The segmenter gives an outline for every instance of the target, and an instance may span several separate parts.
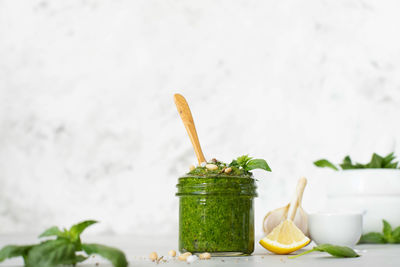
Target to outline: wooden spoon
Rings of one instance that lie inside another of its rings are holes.
[[[287,205],[269,212],[267,214],[264,218],[263,225],[263,230],[266,235],[270,233],[275,227],[288,218],[293,221],[296,225],[304,234],[308,236],[308,216],[301,206],[301,203],[305,187],[307,183],[306,178],[302,177],[304,178],[299,179],[296,189],[296,193],[295,193],[291,202]]]
[[[175,94],[174,97],[175,104],[179,113],[180,116],[186,129],[192,144],[199,163],[200,164],[204,162],[206,162],[206,160],[203,154],[199,141],[197,133],[193,119],[190,109],[186,100],[183,96],[179,94]]]

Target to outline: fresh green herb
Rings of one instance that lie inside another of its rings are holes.
[[[382,244],[390,243],[393,244],[399,244],[400,242],[400,226],[399,226],[393,230],[391,225],[385,220],[383,220],[383,226],[382,233],[375,232],[371,232],[363,235],[362,236],[359,242],[360,243]]]
[[[325,252],[330,254],[335,257],[345,258],[358,257],[360,256],[352,249],[348,247],[343,246],[339,246],[328,244],[323,244],[316,246],[312,249],[304,252],[297,255],[288,257],[289,259],[293,259],[309,253],[317,251],[320,252]]]
[[[315,165],[319,167],[327,167],[331,168],[335,170],[339,170],[336,166],[327,160],[325,159],[320,159],[322,160],[318,160],[314,162]]]
[[[254,159],[248,155],[244,155],[234,160],[229,164],[213,159],[207,163],[216,165],[218,168],[214,170],[209,170],[205,167],[199,166],[194,169],[188,173],[189,175],[202,176],[232,176],[247,177],[251,177],[252,175],[251,171],[255,169],[261,169],[267,171],[271,171],[270,167],[264,159]],[[223,171],[228,168],[231,168],[230,172],[225,172]]]
[[[232,161],[229,165],[231,167],[236,167],[245,171],[248,172],[255,169],[262,169],[266,171],[271,171],[270,167],[264,159],[252,159],[254,158],[247,156],[249,155],[243,155]]]
[[[99,244],[82,244],[82,248],[85,253],[89,255],[96,254],[97,254],[107,259],[116,267],[123,266],[128,266],[127,261],[124,254],[119,250],[115,248]]]
[[[398,162],[394,162],[395,158],[394,153],[391,153],[384,157],[374,153],[373,154],[369,163],[363,164],[357,162],[353,163],[350,156],[346,156],[343,160],[341,164],[339,164],[342,170],[357,169],[368,169],[375,168],[398,169]],[[314,162],[314,165],[318,167],[327,167],[333,169],[337,171],[339,170],[338,166],[325,159],[321,159]]]
[[[8,258],[18,257],[22,256],[26,267],[52,267],[64,265],[71,265],[75,266],[78,263],[86,260],[91,254],[97,254],[107,259],[112,263],[114,267],[125,267],[129,265],[123,252],[117,249],[98,244],[81,244],[80,234],[88,227],[98,222],[92,220],[88,220],[74,225],[68,230],[67,229],[61,230],[55,226],[48,229],[41,234],[38,238],[49,237],[56,237],[56,239],[51,239],[43,241],[39,244],[22,246],[10,245],[3,247],[0,251],[0,262],[1,262]]]

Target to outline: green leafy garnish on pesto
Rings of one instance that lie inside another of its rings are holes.
[[[381,156],[375,153],[374,152],[369,163],[364,164],[353,162],[349,155],[343,159],[342,163],[338,166],[325,159],[321,159],[314,162],[314,165],[318,167],[325,167],[333,169],[337,171],[340,170],[339,167],[343,170],[356,169],[372,169],[376,168],[383,169],[398,169],[398,162],[394,162],[396,157],[393,152],[385,156]]]
[[[10,245],[3,247],[0,251],[0,262],[1,262],[8,258],[19,257],[23,257],[25,267],[45,267],[68,266],[74,266],[78,263],[84,261],[94,254],[97,254],[109,260],[114,267],[127,267],[128,263],[123,252],[115,248],[97,244],[86,244],[81,242],[80,235],[86,228],[98,222],[92,220],[88,220],[74,225],[68,230],[66,229],[62,230],[55,226],[48,229],[41,234],[38,238],[49,237],[55,237],[55,239],[47,239],[38,244],[32,245]]]
[[[330,254],[335,257],[344,258],[350,258],[357,257],[361,256],[359,255],[352,249],[348,247],[344,246],[339,246],[328,244],[322,244],[317,246],[316,246],[312,249],[304,252],[297,255],[288,257],[289,259],[293,259],[304,255],[313,252],[325,252]]]
[[[251,177],[252,175],[251,171],[256,169],[260,169],[271,172],[271,170],[267,162],[263,159],[255,159],[247,155],[243,155],[233,160],[229,164],[213,159],[204,166],[198,166],[194,169],[189,172],[188,175],[205,176],[236,176]],[[208,168],[211,166],[213,168]],[[215,165],[216,167],[212,166]]]
[[[249,155],[243,155],[232,161],[229,165],[231,167],[236,167],[241,168],[247,172],[250,172],[251,170],[258,169],[262,169],[271,172],[271,170],[267,163],[264,159],[252,159],[254,158],[247,156]]]

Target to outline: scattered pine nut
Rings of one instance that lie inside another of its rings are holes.
[[[152,252],[151,254],[150,252],[149,259],[154,262],[155,261],[158,259],[158,256],[156,252]]]
[[[211,254],[207,252],[206,252],[204,253],[203,253],[199,255],[199,259],[203,260],[207,260],[211,258]]]
[[[181,254],[178,258],[178,260],[182,261],[186,261],[188,257],[192,255],[190,252],[188,252]]]
[[[205,167],[209,170],[217,170],[218,168],[218,166],[214,164],[206,164],[206,166]]]
[[[223,171],[228,174],[232,171],[232,168],[230,167],[227,168]]]
[[[170,250],[168,253],[169,256],[174,257],[176,256],[176,251],[174,250]]]

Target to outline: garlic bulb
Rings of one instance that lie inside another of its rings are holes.
[[[289,204],[284,207],[276,209],[267,213],[268,214],[264,217],[263,226],[263,230],[265,234],[266,235],[270,233],[271,231],[283,221],[287,219],[289,207]],[[308,217],[307,213],[302,209],[304,208],[299,207],[296,214],[294,221],[295,225],[307,236],[309,236],[308,231]]]
[[[283,207],[274,210],[267,213],[263,221],[263,230],[266,236],[268,234],[277,226],[283,221],[287,219],[290,207],[290,205],[298,205],[297,211],[294,217],[293,221],[298,228],[307,236],[309,236],[308,229],[308,216],[301,206],[302,197],[306,183],[306,179],[304,177],[299,180],[295,195],[291,203]]]

